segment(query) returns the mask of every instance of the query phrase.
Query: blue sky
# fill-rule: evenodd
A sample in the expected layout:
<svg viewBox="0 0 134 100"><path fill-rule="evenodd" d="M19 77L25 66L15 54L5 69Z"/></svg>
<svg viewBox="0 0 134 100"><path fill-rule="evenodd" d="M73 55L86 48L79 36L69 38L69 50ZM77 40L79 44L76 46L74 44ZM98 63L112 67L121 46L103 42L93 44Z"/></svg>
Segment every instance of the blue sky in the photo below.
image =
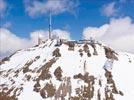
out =
<svg viewBox="0 0 134 100"><path fill-rule="evenodd" d="M109 23L111 16L109 17L106 16L102 14L103 6L113 2L117 3L115 5L116 9L118 9L119 10L117 15L112 17L118 18L116 17L130 16L133 21L134 19L134 12L133 14L134 8L134 3L130 2L131 0L126 1L122 2L118 0L78 0L73 0L74 4L76 1L78 4L78 6L72 10L74 11L72 12L68 12L66 11L62 13L55 15L53 15L52 20L52 25L53 29L59 28L60 29L64 29L70 32L71 33L71 37L75 39L80 39L84 28L89 26L93 26L97 27L103 25L101 24ZM9 28L12 32L21 37L29 37L30 32L40 29L44 29L47 30L48 28L48 13L45 13L41 15L37 16L33 18L29 16L25 9L24 1L22 0L6 0L9 6L8 12L6 12L6 15L1 19L1 23L0 25L1 27L4 23L9 22L11 23L11 26ZM39 0L41 1L43 0Z"/></svg>
<svg viewBox="0 0 134 100"><path fill-rule="evenodd" d="M41 33L44 37L48 37L45 35L48 34L49 12L50 8L51 9L52 15L52 28L54 32L53 31L54 35L55 33L63 37L65 37L78 40L84 38L88 39L89 37L93 37L100 41L101 41L107 44L113 48L117 50L134 53L134 43L133 45L134 39L134 0L0 0L0 45L1 47L0 52L2 55L16 51L16 50L26 48L36 44L35 40L37 40L37 33ZM127 45L122 45L125 43Z"/></svg>

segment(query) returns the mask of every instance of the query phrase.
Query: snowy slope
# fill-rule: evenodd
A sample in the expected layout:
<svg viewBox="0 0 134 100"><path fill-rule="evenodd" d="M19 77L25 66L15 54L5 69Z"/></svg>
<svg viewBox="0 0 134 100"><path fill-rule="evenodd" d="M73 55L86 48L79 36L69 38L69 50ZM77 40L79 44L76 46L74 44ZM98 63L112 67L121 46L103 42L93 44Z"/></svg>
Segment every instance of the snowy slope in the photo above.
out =
<svg viewBox="0 0 134 100"><path fill-rule="evenodd" d="M59 45L57 45L57 39L53 40L47 40L43 43L34 47L23 50L18 51L9 57L3 59L0 63L0 100L45 100L87 100L134 100L134 90L133 86L134 82L134 55L126 53L117 53L108 47L102 44L98 43L86 42L82 42L66 41Z"/></svg>

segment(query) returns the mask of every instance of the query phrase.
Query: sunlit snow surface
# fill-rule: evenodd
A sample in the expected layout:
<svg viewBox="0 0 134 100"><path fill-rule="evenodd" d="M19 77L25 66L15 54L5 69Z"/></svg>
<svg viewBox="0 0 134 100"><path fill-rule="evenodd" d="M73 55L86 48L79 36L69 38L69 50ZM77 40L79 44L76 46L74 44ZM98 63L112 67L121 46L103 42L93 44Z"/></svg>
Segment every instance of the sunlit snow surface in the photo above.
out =
<svg viewBox="0 0 134 100"><path fill-rule="evenodd" d="M89 49L92 57L88 57L86 53L84 51L82 58L79 53L79 49L82 49L84 44L76 44L74 48L74 50L70 51L68 49L68 45L64 44L60 46L56 47L55 45L57 41L55 40L49 40L44 43L36 47L29 48L25 50L21 50L16 52L10 59L10 60L5 62L5 63L0 65L0 71L4 71L0 77L0 85L5 84L6 84L8 88L12 87L13 86L18 88L21 87L21 83L23 88L23 89L18 96L18 100L44 100L40 95L40 94L34 91L33 92L33 87L36 82L32 81L38 77L40 73L36 73L37 70L42 66L47 63L50 59L54 58L52 54L53 51L57 48L59 48L61 55L61 57L56 57L56 62L50 67L49 71L52 76L50 80L40 80L40 84L42 88L46 83L51 81L54 85L55 85L56 89L60 86L61 82L56 79L53 73L58 66L60 66L62 70L62 76L64 76L71 77L72 93L71 95L74 96L76 95L75 90L76 88L81 86L82 85L87 85L86 83L81 80L77 79L73 80L73 76L80 73L84 75L84 73L88 72L90 76L91 75L95 76L96 80L95 79L94 90L94 95L92 99L90 100L97 100L97 90L100 88L101 95L101 100L105 97L104 88L106 84L106 82L104 66L107 60L105 56L104 47L97 44L96 45L96 49L98 53L98 55L93 55L93 49L89 44ZM114 61L113 64L112 68L110 68L110 72L111 71L117 88L122 91L124 95L122 96L114 94L114 96L115 100L134 100L134 77L133 79L134 73L134 55L126 53L118 53L118 61ZM28 72L24 74L22 71L22 69L27 62L33 60L33 62L29 67L29 69L36 71L34 72ZM26 80L25 77L26 74L31 75L32 79L29 81ZM102 79L102 86L101 88L98 85L98 79ZM15 73L14 73L17 69L20 70L18 74L18 77L14 77ZM45 98L45 100L54 100L54 96L50 98ZM8 76L3 76L6 74L9 69L11 69ZM10 80L11 77L15 82L13 85L11 81ZM0 93L3 89L2 85L0 86ZM68 100L68 94L64 99ZM35 60L38 55L40 58L36 60ZM9 95L13 95L12 91ZM82 67L85 66L85 69Z"/></svg>

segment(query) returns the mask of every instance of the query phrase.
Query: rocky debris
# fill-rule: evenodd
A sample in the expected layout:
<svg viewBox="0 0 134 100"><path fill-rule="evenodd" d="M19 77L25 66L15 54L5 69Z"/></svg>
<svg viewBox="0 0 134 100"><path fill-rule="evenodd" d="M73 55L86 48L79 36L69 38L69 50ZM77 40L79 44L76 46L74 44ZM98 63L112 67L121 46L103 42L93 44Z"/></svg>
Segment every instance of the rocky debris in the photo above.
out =
<svg viewBox="0 0 134 100"><path fill-rule="evenodd" d="M7 90L8 90L8 89L6 84L1 84L0 87L1 87L5 90L2 91ZM0 90L1 90L1 89L0 88Z"/></svg>
<svg viewBox="0 0 134 100"><path fill-rule="evenodd" d="M46 83L42 89L39 83L39 81L37 81L37 82L34 86L34 91L39 92L42 98L56 97L55 98L55 100L60 100L58 99L65 100L65 95L66 97L68 92L70 98L71 96L71 84L70 77L64 77L62 81L57 89L56 88L52 82L51 81Z"/></svg>
<svg viewBox="0 0 134 100"><path fill-rule="evenodd" d="M83 46L83 50L85 51L86 54L87 52L87 56L90 57L91 57L91 54L89 49L88 44L86 44Z"/></svg>
<svg viewBox="0 0 134 100"><path fill-rule="evenodd" d="M102 83L100 78L99 81L99 86L102 87Z"/></svg>
<svg viewBox="0 0 134 100"><path fill-rule="evenodd" d="M43 63L46 62L46 58L45 60L44 58Z"/></svg>
<svg viewBox="0 0 134 100"><path fill-rule="evenodd" d="M16 96L15 95L11 96L10 97L7 93L3 92L0 92L0 100L17 100Z"/></svg>
<svg viewBox="0 0 134 100"><path fill-rule="evenodd" d="M0 100L17 100L17 98L20 94L22 92L23 88L22 86L17 86L15 87L15 85L14 85L16 81L14 80L15 79L9 78L9 80L11 84L10 85L11 87L9 87L9 85L5 84L0 85L0 90L1 92L0 92ZM1 98L3 98L1 99ZM1 90L2 90L2 91Z"/></svg>
<svg viewBox="0 0 134 100"><path fill-rule="evenodd" d="M85 67L87 67L86 63L86 59L84 62L84 71L85 73L87 68Z"/></svg>
<svg viewBox="0 0 134 100"><path fill-rule="evenodd" d="M99 89L97 92L97 100L101 100L101 94Z"/></svg>
<svg viewBox="0 0 134 100"><path fill-rule="evenodd" d="M29 60L31 61L26 61L28 62L24 65L23 69L23 73L26 73L32 70L29 69L29 67L33 62L33 60Z"/></svg>
<svg viewBox="0 0 134 100"><path fill-rule="evenodd" d="M116 85L113 79L112 73L109 71L105 70L105 76L107 80L107 84L105 88L105 94L106 100L115 100L114 96L112 95L114 94L118 94L122 96L123 96L123 92L117 89Z"/></svg>
<svg viewBox="0 0 134 100"><path fill-rule="evenodd" d="M18 87L13 86L10 88L4 87L3 85L3 89L0 93L0 100L17 100L17 96L19 96L21 91L23 90L23 87L16 88ZM13 94L11 94L12 91Z"/></svg>
<svg viewBox="0 0 134 100"><path fill-rule="evenodd" d="M36 81L38 82L34 85L34 89L33 90L37 92L39 92L41 88L40 83L39 85L39 81Z"/></svg>
<svg viewBox="0 0 134 100"><path fill-rule="evenodd" d="M122 96L125 94L121 91L117 92Z"/></svg>
<svg viewBox="0 0 134 100"><path fill-rule="evenodd" d="M75 43L74 41L68 41L67 45L69 46L68 50L73 51L74 51Z"/></svg>
<svg viewBox="0 0 134 100"><path fill-rule="evenodd" d="M90 57L91 57L91 54L89 50L87 52L87 56Z"/></svg>
<svg viewBox="0 0 134 100"><path fill-rule="evenodd" d="M38 45L32 46L34 47L38 47L40 45L36 44Z"/></svg>
<svg viewBox="0 0 134 100"><path fill-rule="evenodd" d="M30 82L31 76L32 75L27 75L27 73L25 76L28 82L29 80Z"/></svg>
<svg viewBox="0 0 134 100"><path fill-rule="evenodd" d="M13 93L15 96L19 96L22 91L23 91L23 87L18 87L20 88L15 88Z"/></svg>
<svg viewBox="0 0 134 100"><path fill-rule="evenodd" d="M71 97L71 100L91 100L92 96L93 98L94 92L94 86L93 86L95 82L94 80L96 79L94 76L90 75L87 73L86 73L83 75L80 73L76 75L74 75L74 79L80 79L84 81L84 82L88 84L88 86L84 85L80 85L82 86L78 88L76 88L76 93L77 95L73 97ZM122 91L118 90L112 77L112 76L111 72L110 72L106 70L105 74L106 80L107 78L107 83L104 89L105 93L105 98L103 99L108 100L115 100L113 93L114 94L118 94L122 96L124 95ZM101 100L101 96L100 89L98 89L97 96L97 100ZM99 86L102 87L102 84L100 78L99 81Z"/></svg>
<svg viewBox="0 0 134 100"><path fill-rule="evenodd" d="M36 56L34 60L34 62L38 60L40 57L41 56Z"/></svg>
<svg viewBox="0 0 134 100"><path fill-rule="evenodd" d="M83 47L83 49L85 52L86 54L89 50L88 44L85 44Z"/></svg>
<svg viewBox="0 0 134 100"><path fill-rule="evenodd" d="M53 97L55 93L56 90L53 84L50 82L51 83L46 83L46 85L44 86L45 87L40 90L40 94L42 97L43 98Z"/></svg>
<svg viewBox="0 0 134 100"><path fill-rule="evenodd" d="M10 81L12 82L12 85L15 84L15 80L11 79Z"/></svg>
<svg viewBox="0 0 134 100"><path fill-rule="evenodd" d="M21 70L19 69L18 69L13 73L15 73L13 77L18 77L18 75Z"/></svg>
<svg viewBox="0 0 134 100"><path fill-rule="evenodd" d="M127 55L129 54L125 54L128 58L129 63L132 63L132 59Z"/></svg>
<svg viewBox="0 0 134 100"><path fill-rule="evenodd" d="M56 61L56 59L54 58L52 59L40 68L37 72L41 72L41 74L39 76L38 80L43 80L52 78L51 77L51 73L50 75L49 70L53 63L54 64Z"/></svg>
<svg viewBox="0 0 134 100"><path fill-rule="evenodd" d="M63 84L62 82L56 91L55 94L55 100L65 100L65 95L66 97L68 93L69 94L69 98L67 99L71 98L71 94L72 90L71 84L70 77L64 77L63 80Z"/></svg>
<svg viewBox="0 0 134 100"><path fill-rule="evenodd" d="M54 72L54 74L57 80L62 81L62 78L61 80L62 76L62 71L61 67L58 67Z"/></svg>
<svg viewBox="0 0 134 100"><path fill-rule="evenodd" d="M90 73L85 73L83 76L80 72L78 75L74 75L74 79L80 79L84 81L84 82L88 84L87 86L85 85L82 86L76 89L76 92L77 96L73 97L72 96L72 100L88 100L86 99L91 100L92 97L93 99L94 93L94 86L93 86L95 82L95 77L91 75L88 74Z"/></svg>
<svg viewBox="0 0 134 100"><path fill-rule="evenodd" d="M108 100L115 100L113 96L112 92L109 92L111 91L107 88L109 87L105 87L105 99Z"/></svg>
<svg viewBox="0 0 134 100"><path fill-rule="evenodd" d="M81 49L79 49L80 56L82 57L83 55L83 50Z"/></svg>
<svg viewBox="0 0 134 100"><path fill-rule="evenodd" d="M87 55L89 57L91 57L91 55L88 45L89 44L85 44L83 47L83 49L79 49L80 56L82 57L83 55L83 50Z"/></svg>
<svg viewBox="0 0 134 100"><path fill-rule="evenodd" d="M94 51L93 55L98 55L97 50L95 48Z"/></svg>
<svg viewBox="0 0 134 100"><path fill-rule="evenodd" d="M0 71L0 75L2 75L4 71Z"/></svg>
<svg viewBox="0 0 134 100"><path fill-rule="evenodd" d="M88 72L87 72L83 75L80 73L76 75L75 74L73 78L76 79L80 79L87 83L91 81L94 83L95 77L91 75L90 76Z"/></svg>
<svg viewBox="0 0 134 100"><path fill-rule="evenodd" d="M57 57L61 57L60 50L61 49L57 48L53 51L53 56Z"/></svg>
<svg viewBox="0 0 134 100"><path fill-rule="evenodd" d="M98 55L96 48L96 45L93 43L90 44L94 50L93 55Z"/></svg>
<svg viewBox="0 0 134 100"><path fill-rule="evenodd" d="M6 61L10 61L10 58L17 53L17 51L15 52L9 56L4 58L1 60L0 61L0 65L4 64ZM18 51L19 51L19 50L18 49Z"/></svg>
<svg viewBox="0 0 134 100"><path fill-rule="evenodd" d="M10 70L5 71L7 70L0 71L1 76L3 74L4 77L8 77L11 72L12 74L13 70L14 69L8 69Z"/></svg>
<svg viewBox="0 0 134 100"><path fill-rule="evenodd" d="M2 62L9 61L11 59L8 57L6 57L2 59Z"/></svg>
<svg viewBox="0 0 134 100"><path fill-rule="evenodd" d="M118 60L117 54L118 56L118 54L110 48L105 46L104 45L105 54L108 59L111 59Z"/></svg>
<svg viewBox="0 0 134 100"><path fill-rule="evenodd" d="M129 63L132 63L132 61L129 57Z"/></svg>
<svg viewBox="0 0 134 100"><path fill-rule="evenodd" d="M44 48L48 45L45 45L41 48Z"/></svg>
<svg viewBox="0 0 134 100"><path fill-rule="evenodd" d="M5 62L10 61L10 57L6 57L4 58L0 61L0 65L4 64Z"/></svg>

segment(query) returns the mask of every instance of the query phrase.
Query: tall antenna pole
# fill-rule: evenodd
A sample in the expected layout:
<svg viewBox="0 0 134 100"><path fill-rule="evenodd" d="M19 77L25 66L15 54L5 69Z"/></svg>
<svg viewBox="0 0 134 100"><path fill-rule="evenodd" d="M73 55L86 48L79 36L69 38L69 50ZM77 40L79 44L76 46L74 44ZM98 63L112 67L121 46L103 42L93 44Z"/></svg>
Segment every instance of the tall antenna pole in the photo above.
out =
<svg viewBox="0 0 134 100"><path fill-rule="evenodd" d="M51 11L50 9L49 16L49 39L51 39L51 27L52 29L51 24Z"/></svg>
<svg viewBox="0 0 134 100"><path fill-rule="evenodd" d="M38 45L42 44L41 43L41 37L38 31Z"/></svg>
<svg viewBox="0 0 134 100"><path fill-rule="evenodd" d="M40 44L39 35L39 31L38 34L38 46Z"/></svg>

